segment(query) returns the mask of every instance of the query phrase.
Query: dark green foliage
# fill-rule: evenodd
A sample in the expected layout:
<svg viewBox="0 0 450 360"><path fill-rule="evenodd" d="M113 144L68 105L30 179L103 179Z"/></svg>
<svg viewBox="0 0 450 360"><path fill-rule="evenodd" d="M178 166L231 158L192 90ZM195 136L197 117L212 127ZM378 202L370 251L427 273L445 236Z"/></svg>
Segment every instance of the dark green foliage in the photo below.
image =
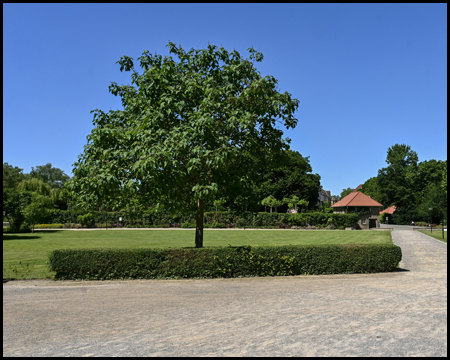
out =
<svg viewBox="0 0 450 360"><path fill-rule="evenodd" d="M16 188L19 183L26 178L26 174L23 174L23 169L22 169L18 167L14 167L6 162L4 163L3 164L3 188L12 188L10 189Z"/></svg>
<svg viewBox="0 0 450 360"><path fill-rule="evenodd" d="M312 173L312 166L310 165L309 156L303 157L298 151L287 150L283 152L284 158L282 165L272 170L267 171L266 169L261 169L261 182L256 186L255 190L257 197L261 200L271 195L275 198L279 200L296 196L300 199L308 201L308 208L312 209L316 204L320 187L320 175ZM277 210L286 212L288 205L283 205Z"/></svg>
<svg viewBox="0 0 450 360"><path fill-rule="evenodd" d="M50 253L48 263L51 271L56 271L55 279L61 280L70 279L100 280L119 279L197 278L305 275L312 275L346 273L366 273L395 271L401 259L401 248L395 245L322 245L318 246L264 246L258 247L244 246L204 248L144 249L105 249L55 250Z"/></svg>
<svg viewBox="0 0 450 360"><path fill-rule="evenodd" d="M289 223L296 226L317 225L327 225L331 223L338 227L352 227L357 223L358 219L358 214L345 214L325 213L315 212L313 213L305 213L291 214L289 218ZM333 219L330 222L329 219Z"/></svg>
<svg viewBox="0 0 450 360"><path fill-rule="evenodd" d="M353 191L354 189L350 187L346 188L348 189L343 189L341 193L340 194L340 199L342 199Z"/></svg>
<svg viewBox="0 0 450 360"><path fill-rule="evenodd" d="M430 221L430 216L433 222L439 222L447 213L446 179L447 161L433 160L418 162L418 155L410 146L403 144L396 144L388 149L386 159L388 166L378 170L378 176L369 179L362 185L362 192L382 204L386 208L393 205L398 206L395 212L389 219L389 223L400 224L409 224L413 221ZM430 214L429 207L433 208Z"/></svg>
<svg viewBox="0 0 450 360"><path fill-rule="evenodd" d="M48 184L52 187L58 188L62 188L65 182L71 178L68 175L64 173L64 171L58 168L52 167L52 163L47 163L46 165L36 166L36 168L32 167L32 169L30 173L30 177L39 179Z"/></svg>
<svg viewBox="0 0 450 360"><path fill-rule="evenodd" d="M12 232L17 232L25 230L26 225L25 223L25 217L23 211L27 205L31 203L32 199L31 193L24 191L19 191L15 189L3 188L3 211L9 222L10 226Z"/></svg>
<svg viewBox="0 0 450 360"><path fill-rule="evenodd" d="M79 215L77 218L77 222L82 225L88 227L92 227L95 223L95 218L93 214L92 213L88 213L84 215Z"/></svg>

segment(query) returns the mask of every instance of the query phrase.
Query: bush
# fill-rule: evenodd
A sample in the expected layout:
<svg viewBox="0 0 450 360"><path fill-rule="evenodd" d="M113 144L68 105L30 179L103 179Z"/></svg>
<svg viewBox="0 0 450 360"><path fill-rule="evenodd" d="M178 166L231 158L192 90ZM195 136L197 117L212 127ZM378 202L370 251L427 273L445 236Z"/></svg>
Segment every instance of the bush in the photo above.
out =
<svg viewBox="0 0 450 360"><path fill-rule="evenodd" d="M19 229L16 230L12 227L3 227L3 233L27 233L31 232L29 224L25 222L20 225Z"/></svg>
<svg viewBox="0 0 450 360"><path fill-rule="evenodd" d="M92 213L88 213L84 215L79 215L77 218L77 222L83 226L89 227L93 227L95 222L95 218L93 214Z"/></svg>
<svg viewBox="0 0 450 360"><path fill-rule="evenodd" d="M55 280L74 279L99 280L120 279L193 278L305 275L349 273L366 273L395 271L401 259L401 248L395 245L322 245L318 246L263 246L259 247L237 246L205 248L137 249L79 249L55 250L50 253L48 261L50 271L56 271Z"/></svg>

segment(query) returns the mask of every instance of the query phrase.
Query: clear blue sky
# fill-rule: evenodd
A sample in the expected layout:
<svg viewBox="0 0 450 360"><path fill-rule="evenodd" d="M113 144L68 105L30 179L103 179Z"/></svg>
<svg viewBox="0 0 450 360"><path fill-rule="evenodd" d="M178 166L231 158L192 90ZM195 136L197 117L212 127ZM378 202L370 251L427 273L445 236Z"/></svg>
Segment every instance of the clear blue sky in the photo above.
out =
<svg viewBox="0 0 450 360"><path fill-rule="evenodd" d="M447 160L447 4L113 4L3 4L3 161L30 172L32 167L49 163L71 175L72 165L80 154L93 127L91 110L98 108L105 111L121 108L120 100L107 92L111 81L121 84L130 83L130 73L121 73L116 62L123 54L137 59L144 50L164 55L169 55L166 46L169 40L182 45L185 49L206 47L209 43L238 51L247 58L247 48L252 46L264 54L264 61L256 65L263 75L272 75L279 80L280 91L287 91L300 100L297 127L284 133L292 139L291 148L310 158L314 173L320 174L322 187L337 195L346 187L354 187L377 175L378 169L384 167L387 149L397 143L410 145L419 155L419 160Z"/></svg>

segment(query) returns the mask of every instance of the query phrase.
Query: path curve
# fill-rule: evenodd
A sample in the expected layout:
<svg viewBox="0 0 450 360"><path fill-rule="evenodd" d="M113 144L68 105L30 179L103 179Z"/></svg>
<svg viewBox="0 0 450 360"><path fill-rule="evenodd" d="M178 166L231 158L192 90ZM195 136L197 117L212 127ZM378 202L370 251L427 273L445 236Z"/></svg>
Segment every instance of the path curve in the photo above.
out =
<svg viewBox="0 0 450 360"><path fill-rule="evenodd" d="M416 231L393 230L394 243L402 247L403 259L401 263L402 271L392 273L205 280L163 280L83 282L34 280L6 282L3 286L3 356L447 356L447 245Z"/></svg>

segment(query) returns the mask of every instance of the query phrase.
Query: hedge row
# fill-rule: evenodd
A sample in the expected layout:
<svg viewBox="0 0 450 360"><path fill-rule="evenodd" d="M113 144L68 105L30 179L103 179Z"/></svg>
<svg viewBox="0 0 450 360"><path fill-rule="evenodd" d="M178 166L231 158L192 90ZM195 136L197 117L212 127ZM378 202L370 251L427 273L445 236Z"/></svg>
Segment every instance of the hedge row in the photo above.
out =
<svg viewBox="0 0 450 360"><path fill-rule="evenodd" d="M56 229L63 228L63 224L36 224L38 225L34 225L34 229Z"/></svg>
<svg viewBox="0 0 450 360"><path fill-rule="evenodd" d="M204 214L205 225L214 224L214 227L247 227L252 228L270 226L277 227L283 225L308 226L306 225L325 226L332 224L336 227L351 227L357 222L358 218L356 214L340 214L316 212L294 214L278 213L267 213L263 212L255 214L250 212L241 213L227 212L218 213L212 212L208 212ZM123 226L148 227L159 225L163 227L167 227L171 224L184 224L184 227L191 227L187 224L195 224L195 214L140 213L136 212L129 213L93 211L89 213L85 211L66 211L57 209L53 209L48 212L48 217L43 223L51 224L56 223L61 224L80 223L80 221L93 224L100 223L104 224L106 219L108 224L117 224L121 216Z"/></svg>
<svg viewBox="0 0 450 360"><path fill-rule="evenodd" d="M142 279L197 278L227 278L261 276L309 275L350 273L368 273L393 271L397 268L402 256L400 247L393 245L319 245L315 246L267 246L253 247L249 246L201 248L143 249L79 249L55 250L50 253L48 262L50 270L56 272L55 279L60 280L70 279L77 280Z"/></svg>

